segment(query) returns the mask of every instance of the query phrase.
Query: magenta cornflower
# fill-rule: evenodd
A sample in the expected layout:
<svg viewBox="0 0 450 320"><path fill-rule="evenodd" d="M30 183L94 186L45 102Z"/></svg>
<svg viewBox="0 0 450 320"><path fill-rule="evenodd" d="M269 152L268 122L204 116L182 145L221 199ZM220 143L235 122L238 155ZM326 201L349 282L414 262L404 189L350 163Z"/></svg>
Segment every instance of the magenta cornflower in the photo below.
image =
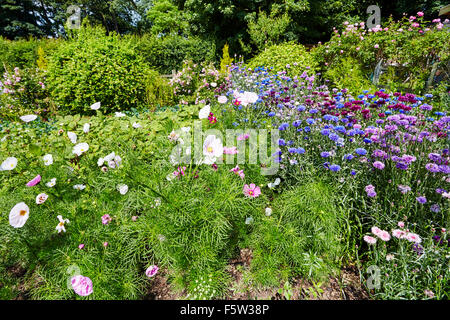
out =
<svg viewBox="0 0 450 320"><path fill-rule="evenodd" d="M102 216L102 224L106 225L110 223L112 220L112 219L109 214L106 214Z"/></svg>
<svg viewBox="0 0 450 320"><path fill-rule="evenodd" d="M375 161L373 164L374 167L380 170L383 170L385 167L384 163L383 163L379 161Z"/></svg>

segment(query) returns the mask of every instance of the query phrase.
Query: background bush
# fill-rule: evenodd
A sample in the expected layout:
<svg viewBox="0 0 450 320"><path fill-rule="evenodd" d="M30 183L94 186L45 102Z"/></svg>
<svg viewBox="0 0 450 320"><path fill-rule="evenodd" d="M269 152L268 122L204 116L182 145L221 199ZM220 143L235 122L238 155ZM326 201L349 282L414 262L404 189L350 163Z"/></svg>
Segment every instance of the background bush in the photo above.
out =
<svg viewBox="0 0 450 320"><path fill-rule="evenodd" d="M144 106L148 77L151 72L148 66L135 50L133 43L130 38L122 38L115 34L107 36L102 28L94 27L83 27L76 32L50 56L48 70L48 82L52 97L59 106L69 113L85 113L90 111L89 106L97 101L101 102L103 111L109 112L140 107Z"/></svg>
<svg viewBox="0 0 450 320"><path fill-rule="evenodd" d="M147 63L162 74L171 74L172 70L179 71L185 60L190 60L197 63L212 61L216 61L216 49L214 43L212 42L195 37L188 38L180 35L169 35L161 37L147 34L138 39L138 45L137 50Z"/></svg>
<svg viewBox="0 0 450 320"><path fill-rule="evenodd" d="M288 76L299 76L309 68L313 71L316 67L317 64L311 55L303 45L292 42L288 42L282 44L271 46L267 48L261 53L253 58L248 63L248 67L253 69L259 67L273 68L273 72L285 71Z"/></svg>

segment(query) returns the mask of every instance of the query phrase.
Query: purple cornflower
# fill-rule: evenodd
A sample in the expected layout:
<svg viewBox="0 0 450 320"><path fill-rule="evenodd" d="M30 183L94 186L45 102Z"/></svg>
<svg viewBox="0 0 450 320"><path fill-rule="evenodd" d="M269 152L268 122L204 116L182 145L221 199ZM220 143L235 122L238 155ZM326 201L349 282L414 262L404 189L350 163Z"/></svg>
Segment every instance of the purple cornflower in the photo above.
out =
<svg viewBox="0 0 450 320"><path fill-rule="evenodd" d="M419 203L423 204L427 202L427 201L426 197L422 196L418 196L420 197L416 197L416 199Z"/></svg>
<svg viewBox="0 0 450 320"><path fill-rule="evenodd" d="M434 163L427 163L429 164L425 164L427 165L425 166L427 170L433 173L439 172L440 170L438 165Z"/></svg>
<svg viewBox="0 0 450 320"><path fill-rule="evenodd" d="M402 185L398 185L398 188L401 193L404 194L409 193L407 192L411 191L411 188L408 186Z"/></svg>
<svg viewBox="0 0 450 320"><path fill-rule="evenodd" d="M373 164L374 167L380 170L383 170L385 167L384 163L383 163L379 161L375 161Z"/></svg>

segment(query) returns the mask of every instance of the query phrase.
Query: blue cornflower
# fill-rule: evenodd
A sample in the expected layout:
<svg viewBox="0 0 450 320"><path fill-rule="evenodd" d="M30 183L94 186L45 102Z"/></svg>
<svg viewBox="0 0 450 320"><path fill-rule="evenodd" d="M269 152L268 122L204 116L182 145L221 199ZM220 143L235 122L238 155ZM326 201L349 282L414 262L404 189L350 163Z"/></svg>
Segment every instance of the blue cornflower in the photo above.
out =
<svg viewBox="0 0 450 320"><path fill-rule="evenodd" d="M297 153L297 149L295 148L289 148L288 151L290 153Z"/></svg>
<svg viewBox="0 0 450 320"><path fill-rule="evenodd" d="M321 157L326 158L328 158L330 155L330 153L326 151L320 153Z"/></svg>
<svg viewBox="0 0 450 320"><path fill-rule="evenodd" d="M285 146L286 144L285 140L284 139L280 139L279 138L278 143L280 146Z"/></svg>
<svg viewBox="0 0 450 320"><path fill-rule="evenodd" d="M305 109L305 106L301 105L297 107L297 111L301 112L305 111L306 107Z"/></svg>
<svg viewBox="0 0 450 320"><path fill-rule="evenodd" d="M340 170L342 168L338 165L334 164L330 166L329 169L334 172L336 172Z"/></svg>
<svg viewBox="0 0 450 320"><path fill-rule="evenodd" d="M278 129L281 131L282 131L286 130L289 126L289 123L282 123L279 127Z"/></svg>
<svg viewBox="0 0 450 320"><path fill-rule="evenodd" d="M344 159L348 161L350 161L355 157L351 154L346 154L345 156L344 154Z"/></svg>
<svg viewBox="0 0 450 320"><path fill-rule="evenodd" d="M292 125L297 128L298 127L300 126L301 122L301 120L297 120L293 122Z"/></svg>
<svg viewBox="0 0 450 320"><path fill-rule="evenodd" d="M268 116L271 117L275 116L275 112L270 112L269 111Z"/></svg>
<svg viewBox="0 0 450 320"><path fill-rule="evenodd" d="M305 149L300 147L298 148L297 149L297 153L300 154L304 154L305 153Z"/></svg>
<svg viewBox="0 0 450 320"><path fill-rule="evenodd" d="M314 124L315 122L315 120L311 118L307 118L309 119L306 119L306 122L310 125Z"/></svg>
<svg viewBox="0 0 450 320"><path fill-rule="evenodd" d="M337 141L339 139L339 135L332 133L328 136L330 139L330 140L335 141Z"/></svg>
<svg viewBox="0 0 450 320"><path fill-rule="evenodd" d="M364 140L364 144L365 143L369 144L372 143L372 140L368 138L364 138L363 142Z"/></svg>
<svg viewBox="0 0 450 320"><path fill-rule="evenodd" d="M367 154L367 150L363 148L358 148L354 151L359 155L365 155Z"/></svg>
<svg viewBox="0 0 450 320"><path fill-rule="evenodd" d="M321 132L322 135L328 136L330 133L331 132L327 129L322 129Z"/></svg>
<svg viewBox="0 0 450 320"><path fill-rule="evenodd" d="M311 130L312 129L308 126L307 125L304 129L304 132L310 132Z"/></svg>
<svg viewBox="0 0 450 320"><path fill-rule="evenodd" d="M309 113L313 114L318 113L318 110L316 109L310 109Z"/></svg>

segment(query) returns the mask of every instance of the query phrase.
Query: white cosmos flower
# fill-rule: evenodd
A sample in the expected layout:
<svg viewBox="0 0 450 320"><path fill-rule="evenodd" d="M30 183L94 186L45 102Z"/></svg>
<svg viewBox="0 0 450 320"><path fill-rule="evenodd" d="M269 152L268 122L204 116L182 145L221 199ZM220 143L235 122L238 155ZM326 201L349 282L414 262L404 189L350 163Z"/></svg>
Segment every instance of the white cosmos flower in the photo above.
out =
<svg viewBox="0 0 450 320"><path fill-rule="evenodd" d="M191 127L182 127L181 130L182 132L187 133L190 131Z"/></svg>
<svg viewBox="0 0 450 320"><path fill-rule="evenodd" d="M93 104L89 107L93 110L98 110L100 108L101 104L100 102L97 102Z"/></svg>
<svg viewBox="0 0 450 320"><path fill-rule="evenodd" d="M280 178L276 178L274 182L272 183L270 183L269 182L268 187L272 189L279 185L281 181Z"/></svg>
<svg viewBox="0 0 450 320"><path fill-rule="evenodd" d="M268 206L265 210L265 214L266 216L270 216L272 213L272 209L269 207Z"/></svg>
<svg viewBox="0 0 450 320"><path fill-rule="evenodd" d="M210 105L206 105L206 106L202 108L199 112L199 119L207 119L210 113Z"/></svg>
<svg viewBox="0 0 450 320"><path fill-rule="evenodd" d="M9 222L11 226L15 228L19 228L23 227L29 217L29 207L23 202L21 202L17 204L11 209L9 216Z"/></svg>
<svg viewBox="0 0 450 320"><path fill-rule="evenodd" d="M77 135L73 132L69 132L71 131L67 132L67 134L71 142L74 144L77 142Z"/></svg>
<svg viewBox="0 0 450 320"><path fill-rule="evenodd" d="M98 167L99 166L102 166L103 165L105 161L104 158L99 158L97 162Z"/></svg>
<svg viewBox="0 0 450 320"><path fill-rule="evenodd" d="M36 204L42 204L48 199L48 195L44 193L39 194L36 198Z"/></svg>
<svg viewBox="0 0 450 320"><path fill-rule="evenodd" d="M122 117L127 116L123 113L121 112L115 112L115 116L118 117Z"/></svg>
<svg viewBox="0 0 450 320"><path fill-rule="evenodd" d="M117 190L121 193L119 194L125 195L128 191L128 186L124 184L120 184L117 186Z"/></svg>
<svg viewBox="0 0 450 320"><path fill-rule="evenodd" d="M77 190L83 190L87 187L85 185L81 184L76 184L78 185L74 185L73 188Z"/></svg>
<svg viewBox="0 0 450 320"><path fill-rule="evenodd" d="M51 188L51 187L55 186L56 182L56 178L52 178L50 181L51 182L46 183L46 186Z"/></svg>
<svg viewBox="0 0 450 320"><path fill-rule="evenodd" d="M59 221L58 225L56 226L56 230L57 230L59 234L61 231L66 232L65 225L64 227L65 223L69 223L71 222L67 219L62 219L64 218L60 215L57 216L57 217Z"/></svg>
<svg viewBox="0 0 450 320"><path fill-rule="evenodd" d="M213 82L210 83L211 87L215 88L216 86L217 88L217 83Z"/></svg>
<svg viewBox="0 0 450 320"><path fill-rule="evenodd" d="M223 145L221 140L214 135L210 135L208 136L207 136L203 145L203 155L205 156L204 163L207 164L213 164L217 159L217 157L219 157L223 155Z"/></svg>
<svg viewBox="0 0 450 320"><path fill-rule="evenodd" d="M44 163L44 165L48 166L52 164L53 164L53 156L51 154L47 154L43 157Z"/></svg>
<svg viewBox="0 0 450 320"><path fill-rule="evenodd" d="M2 164L0 166L0 170L12 170L16 168L18 160L14 157L8 157L8 158L4 160Z"/></svg>
<svg viewBox="0 0 450 320"><path fill-rule="evenodd" d="M75 145L72 152L77 155L79 156L85 152L88 151L89 147L90 146L86 143L82 143Z"/></svg>
<svg viewBox="0 0 450 320"><path fill-rule="evenodd" d="M228 103L226 102L228 101L227 97L222 95L223 96L219 96L218 98L218 102L222 104Z"/></svg>
<svg viewBox="0 0 450 320"><path fill-rule="evenodd" d="M24 115L26 116L22 116L19 118L23 121L28 123L29 122L33 121L38 117L35 115Z"/></svg>
<svg viewBox="0 0 450 320"><path fill-rule="evenodd" d="M115 155L116 157L115 152L113 152L104 157L104 161L107 162L112 161L115 157Z"/></svg>
<svg viewBox="0 0 450 320"><path fill-rule="evenodd" d="M247 106L248 104L252 104L256 102L258 100L258 96L257 94L253 92L249 92L245 91L244 93L238 92L236 89L234 92L234 97L240 101L240 102L243 106Z"/></svg>
<svg viewBox="0 0 450 320"><path fill-rule="evenodd" d="M134 127L132 128L142 128L142 125L136 122L134 122L132 126Z"/></svg>
<svg viewBox="0 0 450 320"><path fill-rule="evenodd" d="M90 129L90 123L85 123L83 127L83 131L84 133L88 133Z"/></svg>

